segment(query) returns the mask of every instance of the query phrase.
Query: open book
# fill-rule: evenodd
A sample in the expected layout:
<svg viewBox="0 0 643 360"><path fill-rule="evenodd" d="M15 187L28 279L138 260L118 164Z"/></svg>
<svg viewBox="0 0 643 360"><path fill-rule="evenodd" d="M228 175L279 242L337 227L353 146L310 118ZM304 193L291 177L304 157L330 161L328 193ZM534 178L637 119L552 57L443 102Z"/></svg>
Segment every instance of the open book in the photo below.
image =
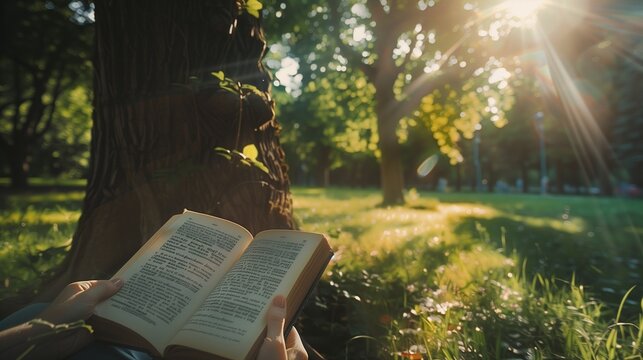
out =
<svg viewBox="0 0 643 360"><path fill-rule="evenodd" d="M273 297L280 293L287 297L287 324L289 329L305 299L317 282L332 256L332 251L326 238L321 234L289 230L270 230L259 233L254 239L250 233L238 224L216 217L186 210L183 214L173 216L155 234L113 277L124 278L125 284L118 293L98 306L90 322L95 327L97 338L148 350L152 355L170 358L246 359L254 358L265 336L266 326L265 315Z"/></svg>

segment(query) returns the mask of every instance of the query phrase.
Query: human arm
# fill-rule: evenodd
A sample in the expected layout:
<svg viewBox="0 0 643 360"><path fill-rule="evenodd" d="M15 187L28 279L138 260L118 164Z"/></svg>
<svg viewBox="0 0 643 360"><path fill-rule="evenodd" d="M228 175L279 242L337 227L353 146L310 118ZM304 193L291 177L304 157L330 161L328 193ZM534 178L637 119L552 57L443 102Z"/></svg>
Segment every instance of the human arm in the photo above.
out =
<svg viewBox="0 0 643 360"><path fill-rule="evenodd" d="M37 344L28 353L27 359L57 359L66 357L85 346L93 339L87 330L81 326L66 330L60 326L52 328L56 325L73 323L87 319L93 312L95 306L100 302L114 295L122 286L122 280L94 280L77 282L67 285L51 304L37 317L40 321L30 321L0 332L0 358L17 358L31 348L33 344ZM48 335L56 332L56 335Z"/></svg>

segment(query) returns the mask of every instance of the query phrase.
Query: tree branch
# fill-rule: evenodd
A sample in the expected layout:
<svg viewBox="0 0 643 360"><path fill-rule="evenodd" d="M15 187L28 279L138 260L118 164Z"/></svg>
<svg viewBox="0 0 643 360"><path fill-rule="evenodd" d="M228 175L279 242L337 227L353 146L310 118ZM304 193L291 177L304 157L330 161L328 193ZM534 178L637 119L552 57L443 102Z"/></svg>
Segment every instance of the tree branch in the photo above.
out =
<svg viewBox="0 0 643 360"><path fill-rule="evenodd" d="M5 52L4 56L5 55L16 64L23 67L29 71L30 73L35 74L38 72L38 68L35 66L13 54L11 52L7 53Z"/></svg>
<svg viewBox="0 0 643 360"><path fill-rule="evenodd" d="M37 130L43 119L44 112L46 107L43 103L42 96L46 93L49 80L57 67L62 69L66 68L66 64L61 62L61 55L65 50L69 41L68 37L64 37L60 41L54 48L55 50L49 53L46 59L44 68L39 76L34 75L33 84L34 90L31 103L26 118L25 125L23 129L24 133L31 137L38 137ZM58 76L61 77L64 73L61 71Z"/></svg>
<svg viewBox="0 0 643 360"><path fill-rule="evenodd" d="M337 44L343 54L349 61L355 65L371 80L374 78L375 72L374 67L362 61L362 56L351 47L343 42L340 37L341 17L339 13L339 0L329 0L330 17L333 22L333 28L332 32L337 40Z"/></svg>
<svg viewBox="0 0 643 360"><path fill-rule="evenodd" d="M453 27L457 25L463 25L465 20L463 14L465 10L461 7L461 3L457 1L438 1L434 6L426 8L425 10L413 9L404 12L403 22L398 22L401 26L405 21L406 23L421 24L425 30L434 29L439 30L440 33L452 30Z"/></svg>
<svg viewBox="0 0 643 360"><path fill-rule="evenodd" d="M16 103L19 106L26 102L26 99L18 96L12 101L8 101L2 104L0 104L0 113L1 115L3 111L10 107L15 105Z"/></svg>
<svg viewBox="0 0 643 360"><path fill-rule="evenodd" d="M18 65L14 60L14 79L15 99L13 103L14 107L14 113L12 117L12 134L15 139L20 131L19 127L20 111L20 107L22 98L20 94L21 92L21 83L19 74L18 69Z"/></svg>
<svg viewBox="0 0 643 360"><path fill-rule="evenodd" d="M0 149L4 150L3 151L3 153L7 154L8 152L9 147L9 143L4 134L0 133Z"/></svg>
<svg viewBox="0 0 643 360"><path fill-rule="evenodd" d="M377 0L367 0L367 7L369 10L371 14L373 20L377 23L378 21L382 21L387 15L381 3Z"/></svg>
<svg viewBox="0 0 643 360"><path fill-rule="evenodd" d="M51 101L49 105L49 110L47 118L44 125L39 132L35 126L34 130L34 137L39 138L43 136L49 129L51 127L52 121L56 106L56 103L60 95L63 91L62 85L63 79L63 75L67 66L63 65L59 71L56 78Z"/></svg>

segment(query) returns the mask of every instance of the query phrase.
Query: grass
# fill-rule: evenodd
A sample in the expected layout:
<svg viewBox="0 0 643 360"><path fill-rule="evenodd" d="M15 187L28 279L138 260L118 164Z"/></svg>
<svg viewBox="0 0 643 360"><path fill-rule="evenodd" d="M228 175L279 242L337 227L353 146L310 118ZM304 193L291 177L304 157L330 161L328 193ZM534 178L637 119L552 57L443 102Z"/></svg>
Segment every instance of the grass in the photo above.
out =
<svg viewBox="0 0 643 360"><path fill-rule="evenodd" d="M330 358L458 358L580 358L613 359L638 358L641 349L642 269L643 202L625 199L497 194L434 194L410 192L408 207L377 208L380 197L376 190L295 188L293 192L296 219L302 229L329 233L337 253L312 302L305 309L298 326L308 341ZM83 193L75 190L9 195L0 200L0 281L0 297L7 297L21 289L37 284L42 274L61 260L78 217Z"/></svg>
<svg viewBox="0 0 643 360"><path fill-rule="evenodd" d="M70 191L44 192L36 191L10 195L0 193L0 284L0 299L6 298L26 289L35 291L40 285L41 279L54 267L62 261L68 248L80 214L81 203L85 192L75 190Z"/></svg>
<svg viewBox="0 0 643 360"><path fill-rule="evenodd" d="M598 198L483 194L409 194L410 203L407 207L378 208L380 197L376 191L339 189L294 189L296 215L302 229L325 232L332 236L338 253L325 281L320 285L315 303L307 308L301 326L311 342L334 358L413 358L421 353L425 358L638 358L641 340L641 313L643 289L637 287L625 298L630 287L641 284L643 251L640 235L643 228L643 204L639 201L614 198Z"/></svg>

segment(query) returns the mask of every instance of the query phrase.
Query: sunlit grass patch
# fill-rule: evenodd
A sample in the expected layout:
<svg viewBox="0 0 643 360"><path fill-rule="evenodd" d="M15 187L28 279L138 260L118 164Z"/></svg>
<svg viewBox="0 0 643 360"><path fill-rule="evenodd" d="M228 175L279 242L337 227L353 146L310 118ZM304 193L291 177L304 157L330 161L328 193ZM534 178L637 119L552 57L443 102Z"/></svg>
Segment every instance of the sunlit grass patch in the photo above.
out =
<svg viewBox="0 0 643 360"><path fill-rule="evenodd" d="M80 204L84 194L78 190L71 192L41 193L27 193L10 195L5 200L5 208L0 210L0 299L17 293L25 289L36 289L46 275L58 264L62 261L71 243L71 237L76 227L76 223L80 215Z"/></svg>
<svg viewBox="0 0 643 360"><path fill-rule="evenodd" d="M468 251L457 252L449 257L449 261L447 265L438 269L437 279L438 286L449 288L458 293L465 292L470 288L473 284L481 279L490 272L507 270L508 274L512 274L510 269L515 267L514 260L503 255L495 251L482 246L476 246Z"/></svg>
<svg viewBox="0 0 643 360"><path fill-rule="evenodd" d="M18 212L16 211L4 214L0 221L0 226L9 226L11 225L24 227L28 224L48 224L53 225L67 223L75 223L78 219L81 213L77 210L73 211L61 209L56 209L53 211L37 211L32 208L28 208L25 212Z"/></svg>
<svg viewBox="0 0 643 360"><path fill-rule="evenodd" d="M609 336L618 304L626 289L640 282L639 254L637 239L629 236L628 231L643 228L637 217L642 209L638 204L615 199L475 194L416 194L410 205L405 207L377 208L378 197L363 191L351 198L342 190L311 191L295 189L295 206L302 228L329 233L338 253L329 275L321 285L316 304L337 315L326 325L318 308L308 308L304 323L324 329L319 344L347 344L330 357L393 358L516 358L585 357L607 358L614 352L623 358L637 353L640 333L632 330L618 334L618 347ZM624 304L630 317L640 311L640 295L631 296ZM586 283L590 280L590 296L585 288L556 279L571 279L575 274ZM606 307L595 295L617 300L616 306ZM540 271L546 273L532 284L535 274ZM629 227L620 225L631 219Z"/></svg>
<svg viewBox="0 0 643 360"><path fill-rule="evenodd" d="M588 228L586 221L580 218L566 219L556 219L510 214L505 214L507 218L513 221L521 223L531 227L544 228L549 228L561 232L573 233L578 234L583 233Z"/></svg>
<svg viewBox="0 0 643 360"><path fill-rule="evenodd" d="M298 327L306 339L330 358L428 358L451 359L474 358L631 358L641 348L641 290L636 287L619 307L624 294L631 286L641 284L643 251L638 234L643 233L643 206L634 200L569 197L474 194L429 194L415 191L407 206L379 208L380 194L374 190L294 188L295 215L301 229L328 233L337 252L313 299L304 312ZM0 298L40 283L41 276L62 260L80 214L82 191L9 195L0 211Z"/></svg>

